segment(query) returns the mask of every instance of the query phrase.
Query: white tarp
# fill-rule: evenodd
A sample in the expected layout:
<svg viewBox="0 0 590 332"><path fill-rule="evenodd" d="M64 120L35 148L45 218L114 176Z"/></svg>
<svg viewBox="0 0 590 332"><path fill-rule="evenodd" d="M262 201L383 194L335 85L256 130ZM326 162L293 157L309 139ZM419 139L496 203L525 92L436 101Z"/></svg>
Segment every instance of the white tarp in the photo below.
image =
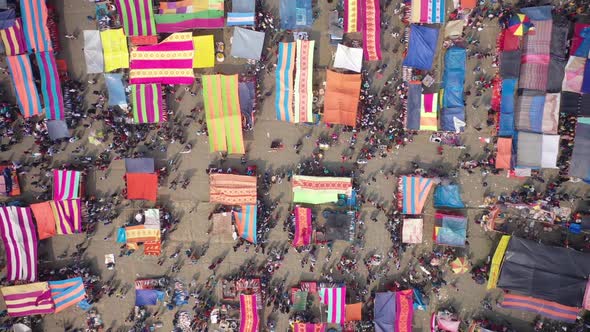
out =
<svg viewBox="0 0 590 332"><path fill-rule="evenodd" d="M102 47L101 39L100 34L98 30L84 30L84 53L86 65L87 73L90 74L98 73L102 73L104 69L104 63Z"/></svg>
<svg viewBox="0 0 590 332"><path fill-rule="evenodd" d="M363 56L363 48L351 48L341 44L338 44L334 62L334 67L337 68L347 69L359 73L361 72Z"/></svg>
<svg viewBox="0 0 590 332"><path fill-rule="evenodd" d="M233 34L231 49L231 56L233 57L249 59L260 60L261 55L265 37L265 33L242 28L236 27Z"/></svg>
<svg viewBox="0 0 590 332"><path fill-rule="evenodd" d="M517 149L517 166L527 168L556 168L557 159L559 150L559 135L547 135L524 132L518 132Z"/></svg>

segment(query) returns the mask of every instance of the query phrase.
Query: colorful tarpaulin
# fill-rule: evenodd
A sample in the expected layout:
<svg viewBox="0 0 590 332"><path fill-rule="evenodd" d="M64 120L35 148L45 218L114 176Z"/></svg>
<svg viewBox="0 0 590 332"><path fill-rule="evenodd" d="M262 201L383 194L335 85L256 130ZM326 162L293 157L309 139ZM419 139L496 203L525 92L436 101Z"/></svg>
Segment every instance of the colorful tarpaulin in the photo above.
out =
<svg viewBox="0 0 590 332"><path fill-rule="evenodd" d="M281 28L287 30L294 30L294 29L310 27L313 23L312 3L311 0L281 0L279 6Z"/></svg>
<svg viewBox="0 0 590 332"><path fill-rule="evenodd" d="M31 315L46 314L54 313L54 305L49 286L47 282L40 282L23 285L2 287L1 290L9 317L22 317Z"/></svg>
<svg viewBox="0 0 590 332"><path fill-rule="evenodd" d="M326 76L326 90L324 98L324 122L330 124L341 124L354 127L356 126L358 106L360 94L361 82L361 74L341 74L327 69Z"/></svg>
<svg viewBox="0 0 590 332"><path fill-rule="evenodd" d="M359 23L362 9L359 5L359 0L344 0L344 33L348 33L359 32L362 28Z"/></svg>
<svg viewBox="0 0 590 332"><path fill-rule="evenodd" d="M507 235L503 235L501 238L499 243L494 253L490 270L487 286L487 290L496 288L502 263L507 248L510 241L511 236Z"/></svg>
<svg viewBox="0 0 590 332"><path fill-rule="evenodd" d="M127 243L142 243L148 241L160 241L161 237L161 232L160 228L152 228L145 225L137 225L135 226L131 226L125 227L125 234Z"/></svg>
<svg viewBox="0 0 590 332"><path fill-rule="evenodd" d="M435 52L437 45L439 31L438 29L420 25L410 24L410 33L408 51L406 56L403 62L403 66L405 66L423 70L431 70L432 68Z"/></svg>
<svg viewBox="0 0 590 332"><path fill-rule="evenodd" d="M518 99L515 115L515 126L518 131L527 131L536 133L557 134L559 118L560 93L547 94L536 91L524 90L522 95Z"/></svg>
<svg viewBox="0 0 590 332"><path fill-rule="evenodd" d="M528 33L529 29L534 29L534 25L531 22L529 17L523 14L515 14L509 19L508 26L508 31L517 36L522 36Z"/></svg>
<svg viewBox="0 0 590 332"><path fill-rule="evenodd" d="M402 194L402 198L403 204L402 213L413 215L421 214L426 200L433 185L432 179L412 176L402 176L399 185L400 186L399 190Z"/></svg>
<svg viewBox="0 0 590 332"><path fill-rule="evenodd" d="M296 206L294 210L295 218L295 230L293 242L293 247L306 246L311 243L311 238L313 230L312 227L312 212L310 208Z"/></svg>
<svg viewBox="0 0 590 332"><path fill-rule="evenodd" d="M444 23L445 19L445 0L411 0L411 17L410 21L413 23Z"/></svg>
<svg viewBox="0 0 590 332"><path fill-rule="evenodd" d="M313 122L312 117L313 95L312 86L313 64L314 46L316 41L301 40L297 40L297 54L295 80L294 107L295 123L306 122Z"/></svg>
<svg viewBox="0 0 590 332"><path fill-rule="evenodd" d="M590 182L590 122L590 118L579 118L576 127L573 151L572 153L571 162L569 169L569 175L582 179L587 182Z"/></svg>
<svg viewBox="0 0 590 332"><path fill-rule="evenodd" d="M86 73L89 74L98 73L102 73L105 67L104 64L102 45L100 32L97 30L83 30L84 40L84 55L86 66Z"/></svg>
<svg viewBox="0 0 590 332"><path fill-rule="evenodd" d="M24 208L11 206L0 207L0 233L4 246L6 254L7 268L6 277L8 281L26 280L32 282L37 280L38 263L37 252L37 246L38 244L36 231L33 222L30 208Z"/></svg>
<svg viewBox="0 0 590 332"><path fill-rule="evenodd" d="M127 104L126 90L123 84L123 75L118 73L105 73L104 75L105 83L107 87L108 97L108 106L126 106Z"/></svg>
<svg viewBox="0 0 590 332"><path fill-rule="evenodd" d="M59 281L49 281L49 287L51 291L51 296L55 305L55 314L67 308L77 304L85 299L86 294L82 278L80 277L73 278Z"/></svg>
<svg viewBox="0 0 590 332"><path fill-rule="evenodd" d="M250 295L240 294L240 332L257 332L259 325L259 321L257 299L257 295L255 294Z"/></svg>
<svg viewBox="0 0 590 332"><path fill-rule="evenodd" d="M379 292L375 294L374 305L374 321L375 332L388 332L395 331L394 327L396 319L396 292Z"/></svg>
<svg viewBox="0 0 590 332"><path fill-rule="evenodd" d="M422 98L422 85L420 81L408 81L407 106L407 113L405 119L405 127L410 130L420 130Z"/></svg>
<svg viewBox="0 0 590 332"><path fill-rule="evenodd" d="M17 196L21 194L20 187L17 174L12 168L12 166L0 166L0 195L5 196Z"/></svg>
<svg viewBox="0 0 590 332"><path fill-rule="evenodd" d="M73 200L69 200L51 201L33 204L31 206L37 225L40 240L51 237L55 235L63 235L80 233L82 230L82 217L81 202L78 198Z"/></svg>
<svg viewBox="0 0 590 332"><path fill-rule="evenodd" d="M20 7L25 41L27 48L30 52L49 52L53 51L50 34L47 26L48 16L45 1L31 0L20 0Z"/></svg>
<svg viewBox="0 0 590 332"><path fill-rule="evenodd" d="M116 69L129 68L129 53L127 45L127 39L122 29L110 29L101 31L100 34L104 58L105 72L110 72Z"/></svg>
<svg viewBox="0 0 590 332"><path fill-rule="evenodd" d="M570 56L566 65L564 77L562 85L562 90L571 92L580 93L582 89L583 80L585 75L584 74L587 58L585 57Z"/></svg>
<svg viewBox="0 0 590 332"><path fill-rule="evenodd" d="M180 1L160 2L160 7L159 11L160 15L155 15L156 26L158 33L170 33L199 28L209 29L222 28L224 25L224 0L184 0Z"/></svg>
<svg viewBox="0 0 590 332"><path fill-rule="evenodd" d="M158 176L154 173L127 173L125 177L126 177L127 190L127 199L134 200L147 200L155 202L157 198Z"/></svg>
<svg viewBox="0 0 590 332"><path fill-rule="evenodd" d="M459 215L445 214L438 211L435 215L434 239L436 244L442 245L457 246L464 247L466 239L467 219L466 217Z"/></svg>
<svg viewBox="0 0 590 332"><path fill-rule="evenodd" d="M232 174L212 173L210 175L209 198L210 203L217 203L227 205L245 205L256 204L257 198L257 178L254 176L236 175Z"/></svg>
<svg viewBox="0 0 590 332"><path fill-rule="evenodd" d="M380 4L379 0L360 0L362 3L362 18L364 26L363 29L363 35L364 39L363 46L365 59L368 61L376 61L381 59L381 45L380 41L381 35L380 29L381 25L380 10Z"/></svg>
<svg viewBox="0 0 590 332"><path fill-rule="evenodd" d="M521 67L519 83L519 88L543 91L547 90L550 56L550 48L553 24L551 19L540 21L534 20L532 21L536 28L534 34L529 34L524 38L523 49L523 53L521 61Z"/></svg>
<svg viewBox="0 0 590 332"><path fill-rule="evenodd" d="M36 60L39 70L41 81L41 91L43 96L46 116L47 119L56 120L64 120L64 110L63 97L60 80L53 52L37 52L35 54Z"/></svg>
<svg viewBox="0 0 590 332"><path fill-rule="evenodd" d="M194 58L194 49L192 33L175 33L156 45L150 45L142 46L132 49L130 57L131 58L129 75L131 84L147 84L151 83L172 84L192 84L194 81L193 62Z"/></svg>
<svg viewBox="0 0 590 332"><path fill-rule="evenodd" d="M238 27L234 27L230 56L234 57L247 59L260 60L264 43L265 35L266 33Z"/></svg>
<svg viewBox="0 0 590 332"><path fill-rule="evenodd" d="M393 331L400 332L412 332L412 325L414 305L413 300L413 290L410 289L406 290L395 292L396 301L395 310L396 313L395 318L395 327Z"/></svg>
<svg viewBox="0 0 590 332"><path fill-rule="evenodd" d="M279 43L278 61L275 73L276 82L275 87L275 104L277 119L278 121L295 122L293 111L294 85L294 73L296 54L296 45L295 41L290 43Z"/></svg>
<svg viewBox="0 0 590 332"><path fill-rule="evenodd" d="M233 212L239 236L248 241L255 244L257 243L257 204L251 205L242 205L240 211L235 211Z"/></svg>
<svg viewBox="0 0 590 332"><path fill-rule="evenodd" d="M498 169L511 169L512 147L512 138L507 138L499 137L497 140L497 150L495 167Z"/></svg>
<svg viewBox="0 0 590 332"><path fill-rule="evenodd" d="M164 122L165 120L162 104L162 88L160 84L131 84L131 96L133 108L133 115L134 123L155 123Z"/></svg>
<svg viewBox="0 0 590 332"><path fill-rule="evenodd" d="M244 154L244 148L240 107L240 103L238 95L238 75L202 75L204 102L207 126L209 136L210 152L222 151L226 151L230 154Z"/></svg>
<svg viewBox="0 0 590 332"><path fill-rule="evenodd" d="M159 14L180 13L200 13L204 12L208 10L215 10L223 12L224 8L224 0L181 0L179 1L172 1L160 2L159 9Z"/></svg>
<svg viewBox="0 0 590 332"><path fill-rule="evenodd" d="M238 25L245 26L253 26L255 22L255 0L232 0L232 12L228 13L227 18L227 26L234 26Z"/></svg>
<svg viewBox="0 0 590 332"><path fill-rule="evenodd" d="M156 28L154 18L154 13L151 0L116 0L115 3L117 7L117 10L121 18L123 29L127 36L145 36L156 35Z"/></svg>
<svg viewBox="0 0 590 332"><path fill-rule="evenodd" d="M193 68L209 68L214 67L215 62L214 35L207 35L203 36L193 36L194 51Z"/></svg>
<svg viewBox="0 0 590 332"><path fill-rule="evenodd" d="M434 208L441 208L458 209L465 208L465 205L462 200L460 192L460 187L455 184L442 185L442 184L436 187L433 195L434 199Z"/></svg>
<svg viewBox="0 0 590 332"><path fill-rule="evenodd" d="M427 131L434 131L438 130L438 93L431 93L427 94L421 94L420 113L420 130Z"/></svg>
<svg viewBox="0 0 590 332"><path fill-rule="evenodd" d="M517 142L517 155L516 166L524 168L556 168L557 158L559 150L559 145L560 135L547 135L525 132L519 132Z"/></svg>
<svg viewBox="0 0 590 332"><path fill-rule="evenodd" d="M469 270L469 263L466 257L457 257L455 260L450 263L451 270L455 273L459 274L468 272Z"/></svg>
<svg viewBox="0 0 590 332"><path fill-rule="evenodd" d="M38 235L40 240L52 237L56 234L56 224L52 208L50 202L43 202L39 203L31 204L30 207L35 218L36 222Z"/></svg>
<svg viewBox="0 0 590 332"><path fill-rule="evenodd" d="M340 194L350 197L352 193L352 182L350 178L338 177L320 177L295 175L292 180L293 192L294 195L293 202L298 203L306 203L315 204L334 203L338 201Z"/></svg>
<svg viewBox="0 0 590 332"><path fill-rule="evenodd" d="M443 76L443 82L442 86L443 92L442 100L441 129L445 131L457 131L455 124L456 119L465 122L464 97L464 92L465 72L467 55L466 54L466 49L453 46L446 51L445 56L445 66Z"/></svg>
<svg viewBox="0 0 590 332"><path fill-rule="evenodd" d="M24 54L22 55L10 56L6 57L9 70L15 90L19 108L24 117L27 118L39 114L42 109L41 103L37 89L35 85L35 80L32 71L30 60L28 54Z"/></svg>
<svg viewBox="0 0 590 332"><path fill-rule="evenodd" d="M502 80L502 88L501 97L500 112L498 124L498 136L513 136L514 132L514 116L515 94L517 82L517 78L508 78Z"/></svg>
<svg viewBox="0 0 590 332"><path fill-rule="evenodd" d="M125 158L125 167L126 173L155 173L155 162L153 158Z"/></svg>
<svg viewBox="0 0 590 332"><path fill-rule="evenodd" d="M0 30L0 37L2 41L6 55L10 56L22 54L27 52L22 27L22 22L20 18L16 18L13 26Z"/></svg>
<svg viewBox="0 0 590 332"><path fill-rule="evenodd" d="M575 307L566 306L555 302L538 299L533 297L507 293L508 294L504 294L504 298L500 305L503 308L513 309L536 313L542 316L559 321L570 323L574 323L576 320L580 309Z"/></svg>
<svg viewBox="0 0 590 332"><path fill-rule="evenodd" d="M417 244L422 243L423 237L423 219L419 218L403 218L402 235L402 242L410 244Z"/></svg>
<svg viewBox="0 0 590 332"><path fill-rule="evenodd" d="M293 332L324 332L325 330L325 324L323 323L294 323Z"/></svg>
<svg viewBox="0 0 590 332"><path fill-rule="evenodd" d="M327 306L327 317L326 322L332 324L342 324L346 321L345 312L346 291L346 287L340 287L336 288L320 288L319 293L320 299L322 304Z"/></svg>

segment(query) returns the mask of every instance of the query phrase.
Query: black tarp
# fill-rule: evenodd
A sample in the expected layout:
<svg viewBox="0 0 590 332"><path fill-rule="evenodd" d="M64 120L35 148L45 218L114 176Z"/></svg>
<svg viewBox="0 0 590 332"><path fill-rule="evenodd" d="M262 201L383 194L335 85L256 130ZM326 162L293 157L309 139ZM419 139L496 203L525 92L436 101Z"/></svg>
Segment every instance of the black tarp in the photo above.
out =
<svg viewBox="0 0 590 332"><path fill-rule="evenodd" d="M350 241L350 229L352 222L352 216L348 214L340 213L332 213L327 217L326 228L326 239L329 241L334 241L339 240L346 241Z"/></svg>
<svg viewBox="0 0 590 332"><path fill-rule="evenodd" d="M590 271L590 255L565 248L548 246L532 241L512 237L505 255L498 283L498 287L528 296L555 302L568 306L581 307L585 289Z"/></svg>
<svg viewBox="0 0 590 332"><path fill-rule="evenodd" d="M581 94L572 92L562 91L560 111L569 115L582 116L590 116L590 94Z"/></svg>

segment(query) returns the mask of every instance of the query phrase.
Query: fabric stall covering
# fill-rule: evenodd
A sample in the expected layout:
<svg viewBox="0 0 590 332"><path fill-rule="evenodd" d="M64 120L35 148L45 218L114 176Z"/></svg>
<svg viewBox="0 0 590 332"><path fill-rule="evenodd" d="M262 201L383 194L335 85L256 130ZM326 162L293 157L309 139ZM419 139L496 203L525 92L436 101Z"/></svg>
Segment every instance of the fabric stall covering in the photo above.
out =
<svg viewBox="0 0 590 332"><path fill-rule="evenodd" d="M251 205L242 205L240 211L234 211L233 213L235 220L237 230L239 236L248 241L254 244L258 243L257 242L257 204Z"/></svg>
<svg viewBox="0 0 590 332"><path fill-rule="evenodd" d="M465 24L466 23L462 20L452 20L447 22L445 26L444 35L445 38L455 39L461 37L463 32L463 28Z"/></svg>
<svg viewBox="0 0 590 332"><path fill-rule="evenodd" d="M590 123L589 118L579 118L576 127L573 151L571 159L571 163L569 169L569 175L582 179L586 182L590 182Z"/></svg>
<svg viewBox="0 0 590 332"><path fill-rule="evenodd" d="M160 219L160 210L158 209L146 209L144 213L145 220L144 221L144 225L146 228L153 229L159 229L161 228Z"/></svg>
<svg viewBox="0 0 590 332"><path fill-rule="evenodd" d="M570 21L557 19L553 21L553 22L550 46L550 58L548 76L547 91L551 93L561 92L562 81L564 77L564 69L567 62L567 53L569 43L568 40L568 33L570 29L569 22Z"/></svg>
<svg viewBox="0 0 590 332"><path fill-rule="evenodd" d="M309 27L313 24L312 5L311 0L281 0L279 6L281 29L287 30L291 30Z"/></svg>
<svg viewBox="0 0 590 332"><path fill-rule="evenodd" d="M445 23L445 0L411 0L411 12L410 23Z"/></svg>
<svg viewBox="0 0 590 332"><path fill-rule="evenodd" d="M144 225L129 226L125 227L125 234L127 243L140 243L148 241L159 241L161 238L161 231L159 228L155 229L156 228L147 227L143 224Z"/></svg>
<svg viewBox="0 0 590 332"><path fill-rule="evenodd" d="M232 0L232 12L228 13L227 20L227 25L230 26L238 25L247 26L253 26L255 22L255 13L256 15L255 6L255 0Z"/></svg>
<svg viewBox="0 0 590 332"><path fill-rule="evenodd" d="M53 141L64 138L69 138L70 136L69 130L67 127L67 123L63 120L51 120L46 122L48 133L49 138Z"/></svg>
<svg viewBox="0 0 590 332"><path fill-rule="evenodd" d="M313 122L313 116L312 112L313 104L312 78L313 74L313 58L315 41L297 40L296 44L297 48L295 77L294 88L294 115L296 123L307 122Z"/></svg>
<svg viewBox="0 0 590 332"><path fill-rule="evenodd" d="M417 244L422 243L423 235L423 218L404 218L402 228L402 242L410 244Z"/></svg>
<svg viewBox="0 0 590 332"><path fill-rule="evenodd" d="M522 53L521 50L515 50L513 51L504 51L500 53L500 75L503 79L512 78L518 78L520 75L520 70Z"/></svg>
<svg viewBox="0 0 590 332"><path fill-rule="evenodd" d="M500 240L497 246L492 259L487 285L486 289L488 290L496 288L499 276L500 270L511 236L509 235L503 235Z"/></svg>
<svg viewBox="0 0 590 332"><path fill-rule="evenodd" d="M438 29L420 25L410 24L410 30L409 45L407 54L403 62L403 66L424 70L431 70L432 68L435 52L437 45L439 31Z"/></svg>
<svg viewBox="0 0 590 332"><path fill-rule="evenodd" d="M127 186L127 199L134 200L148 200L154 202L156 201L157 197L158 176L154 173L126 173L125 177Z"/></svg>
<svg viewBox="0 0 590 332"><path fill-rule="evenodd" d="M514 127L514 115L515 95L517 82L517 78L507 78L502 80L502 87L501 98L500 111L498 125L499 126L498 131L498 136L513 136L515 132Z"/></svg>
<svg viewBox="0 0 590 332"><path fill-rule="evenodd" d="M339 287L335 288L320 288L319 291L320 300L323 305L327 306L327 315L326 322L330 324L342 324L346 321L345 312L346 291L346 287Z"/></svg>
<svg viewBox="0 0 590 332"><path fill-rule="evenodd" d="M517 158L516 163L517 167L532 168L556 168L557 157L559 150L559 135L547 135L524 132L519 132L517 140Z"/></svg>
<svg viewBox="0 0 590 332"><path fill-rule="evenodd" d="M55 308L55 313L58 313L72 306L77 304L85 299L86 295L84 284L81 277L74 278L57 281L50 281L48 282Z"/></svg>
<svg viewBox="0 0 590 332"><path fill-rule="evenodd" d="M590 27L590 24L584 23L575 23L574 28L573 35L571 39L571 45L570 54L573 55L583 57L588 55L590 51L590 39L588 39L589 35L587 35L590 31L585 28Z"/></svg>
<svg viewBox="0 0 590 332"><path fill-rule="evenodd" d="M358 48L348 47L342 44L338 44L337 49L335 56L334 63L334 68L338 68L350 70L355 72L360 73L362 68L363 54L363 48Z"/></svg>
<svg viewBox="0 0 590 332"><path fill-rule="evenodd" d="M127 46L127 39L122 29L108 29L100 32L103 53L104 55L103 59L105 67L104 72L110 72L116 69L129 68L129 52Z"/></svg>
<svg viewBox="0 0 590 332"><path fill-rule="evenodd" d="M158 42L158 35L154 35L150 36L132 36L129 38L132 46L151 45L157 44Z"/></svg>
<svg viewBox="0 0 590 332"><path fill-rule="evenodd" d="M498 169L511 169L512 167L511 163L512 153L512 138L500 137L497 140L497 150L495 166Z"/></svg>
<svg viewBox="0 0 590 332"><path fill-rule="evenodd" d="M55 220L50 202L43 202L39 203L36 203L29 205L35 218L39 240L47 239L56 235L56 225Z"/></svg>
<svg viewBox="0 0 590 332"><path fill-rule="evenodd" d="M82 233L82 217L81 202L78 198L73 200L69 200L51 201L33 204L31 206L32 211L36 221L39 234L39 240L49 238L55 235L64 235Z"/></svg>
<svg viewBox="0 0 590 332"><path fill-rule="evenodd" d="M64 119L64 110L63 95L61 85L54 54L51 52L37 52L35 54L36 60L40 75L41 83L41 91L43 96L46 115L46 119L60 120Z"/></svg>
<svg viewBox="0 0 590 332"><path fill-rule="evenodd" d="M124 32L128 36L149 36L157 34L154 18L154 11L152 7L152 0L116 0L115 3L116 7L121 19Z"/></svg>
<svg viewBox="0 0 590 332"><path fill-rule="evenodd" d="M402 195L402 213L413 215L421 214L426 200L433 185L432 179L412 176L402 176L400 179L398 189Z"/></svg>
<svg viewBox="0 0 590 332"><path fill-rule="evenodd" d="M294 208L295 222L295 229L293 243L294 247L306 246L311 244L311 238L313 230L312 225L312 212L310 208L297 206Z"/></svg>
<svg viewBox="0 0 590 332"><path fill-rule="evenodd" d="M509 242L502 266L498 283L498 287L510 291L514 294L529 296L548 301L553 301L565 306L581 307L590 269L590 254L576 251L567 248L544 245L533 241L512 237Z"/></svg>
<svg viewBox="0 0 590 332"><path fill-rule="evenodd" d="M532 312L551 319L568 323L573 323L576 321L580 308L568 306L565 306L555 302L538 299L533 297L514 294L504 294L503 300L499 305L504 308Z"/></svg>
<svg viewBox="0 0 590 332"><path fill-rule="evenodd" d="M523 52L519 83L519 88L543 91L546 91L548 84L548 76L550 57L550 44L553 24L551 19L541 21L532 19L531 20L535 27L535 34L528 34L524 37Z"/></svg>
<svg viewBox="0 0 590 332"><path fill-rule="evenodd" d="M165 118L162 103L162 88L160 84L131 84L131 96L133 108L133 117L134 123L140 124L143 123L154 123L165 122Z"/></svg>
<svg viewBox="0 0 590 332"><path fill-rule="evenodd" d="M108 106L119 106L124 107L128 104L124 86L122 80L124 75L117 73L105 73L104 75L105 83L107 87L108 97Z"/></svg>
<svg viewBox="0 0 590 332"><path fill-rule="evenodd" d="M532 91L524 90L523 95L519 97L516 112L516 116L515 125L517 130L548 134L557 134L559 122L560 93L555 93L541 94L537 91Z"/></svg>
<svg viewBox="0 0 590 332"><path fill-rule="evenodd" d="M322 177L308 176L294 175L292 180L293 192L293 203L305 203L316 204L333 203L338 201L338 195L343 194L350 198L352 191L352 182L350 178L340 177Z"/></svg>
<svg viewBox="0 0 590 332"><path fill-rule="evenodd" d="M28 54L22 54L24 55L8 56L6 58L12 81L15 89L18 104L21 112L25 118L27 118L39 114L42 109L38 92L34 82L35 80L32 71L31 63Z"/></svg>
<svg viewBox="0 0 590 332"><path fill-rule="evenodd" d="M584 69L584 77L582 82L581 91L583 93L590 93L590 61L587 60Z"/></svg>
<svg viewBox="0 0 590 332"><path fill-rule="evenodd" d="M364 0L344 0L344 33L348 33L361 32L362 28L361 18L362 8L359 4L359 2Z"/></svg>
<svg viewBox="0 0 590 332"><path fill-rule="evenodd" d="M210 203L215 203L227 205L249 205L256 204L257 200L257 180L255 176L238 175L218 173L212 173L209 177L210 181L209 192L209 199Z"/></svg>
<svg viewBox="0 0 590 332"><path fill-rule="evenodd" d="M413 289L409 289L395 292L395 298L396 302L395 307L395 316L394 331L401 332L412 332L413 309L414 311L413 300Z"/></svg>
<svg viewBox="0 0 590 332"><path fill-rule="evenodd" d="M565 70L564 79L562 85L562 90L565 91L577 93L581 93L585 74L584 73L587 61L587 58L584 57L570 56L566 65Z"/></svg>
<svg viewBox="0 0 590 332"><path fill-rule="evenodd" d="M212 215L212 226L211 230L210 235L213 241L219 243L226 243L233 242L232 235L232 213L217 213Z"/></svg>
<svg viewBox="0 0 590 332"><path fill-rule="evenodd" d="M294 323L293 332L325 332L326 327L324 323Z"/></svg>
<svg viewBox="0 0 590 332"><path fill-rule="evenodd" d="M36 231L33 222L30 208L24 208L11 206L0 207L0 233L4 246L6 254L6 280L11 281L25 280L32 282L36 281L38 269L37 249L38 241Z"/></svg>
<svg viewBox="0 0 590 332"><path fill-rule="evenodd" d="M223 28L225 22L224 17L224 0L184 0L173 2L160 2L159 15L155 15L156 26L158 33L168 33L179 32L184 30L199 29L210 29Z"/></svg>
<svg viewBox="0 0 590 332"><path fill-rule="evenodd" d="M203 36L193 36L194 51L193 68L209 68L214 67L215 62L214 35L205 35Z"/></svg>
<svg viewBox="0 0 590 332"><path fill-rule="evenodd" d="M277 120L288 122L295 122L293 111L294 87L294 73L296 54L296 45L295 41L290 43L279 43L278 60L275 72L275 78L276 82L275 87L275 105Z"/></svg>
<svg viewBox="0 0 590 332"><path fill-rule="evenodd" d="M360 95L361 81L361 74L341 74L327 69L326 76L326 89L324 99L324 122L330 124L340 124L355 127L356 125L359 99Z"/></svg>
<svg viewBox="0 0 590 332"><path fill-rule="evenodd" d="M454 184L444 185L441 184L436 187L434 191L434 208L445 208L458 209L465 208L465 205L461 198L459 185Z"/></svg>
<svg viewBox="0 0 590 332"><path fill-rule="evenodd" d="M325 239L330 242L341 241L346 241L350 243L352 234L351 233L351 228L354 228L354 213L331 213L327 218L325 226L326 230L325 235Z"/></svg>
<svg viewBox="0 0 590 332"><path fill-rule="evenodd" d="M231 56L234 57L248 59L260 60L261 55L265 37L265 33L242 28L236 26L234 29L231 48Z"/></svg>
<svg viewBox="0 0 590 332"><path fill-rule="evenodd" d="M463 88L465 80L466 52L465 48L455 47L451 47L446 51L445 58L445 66L443 76L443 82L442 87L443 91L442 102L441 129L445 131L457 131L455 124L455 119L465 122L464 100L463 95L464 93Z"/></svg>
<svg viewBox="0 0 590 332"><path fill-rule="evenodd" d="M185 33L174 33L156 45L152 45L140 46L132 49L130 56L130 69L129 76L131 84L148 84L152 83L165 84L190 84L194 83L193 61L194 61L194 46L191 32Z"/></svg>
<svg viewBox="0 0 590 332"><path fill-rule="evenodd" d="M158 301L163 301L165 297L165 293L154 289L135 289L135 306L148 306L157 305Z"/></svg>
<svg viewBox="0 0 590 332"><path fill-rule="evenodd" d="M571 115L587 117L590 116L590 94L582 94L564 91L562 93L560 111L566 114Z"/></svg>
<svg viewBox="0 0 590 332"><path fill-rule="evenodd" d="M54 305L49 286L47 282L39 282L22 285L1 287L1 290L6 307L7 312L10 317L22 317L32 315L36 315L49 314L54 312Z"/></svg>
<svg viewBox="0 0 590 332"><path fill-rule="evenodd" d="M255 107L256 89L255 82L251 80L247 81L238 83L238 92L240 103L240 111L243 119L245 120L244 127L248 129L252 129L253 127Z"/></svg>
<svg viewBox="0 0 590 332"><path fill-rule="evenodd" d="M257 299L257 295L255 294L250 295L240 294L240 332L253 332L258 331L259 325L259 319Z"/></svg>
<svg viewBox="0 0 590 332"><path fill-rule="evenodd" d="M102 73L105 67L104 62L102 46L101 39L101 33L97 30L83 30L84 42L84 55L86 66L86 74Z"/></svg>
<svg viewBox="0 0 590 332"><path fill-rule="evenodd" d="M380 40L381 36L380 26L381 28L380 7L379 0L360 0L362 7L362 14L361 18L363 26L363 48L366 61L374 61L381 60L382 57L381 52L381 44Z"/></svg>
<svg viewBox="0 0 590 332"><path fill-rule="evenodd" d="M374 321L375 332L388 332L395 331L396 313L396 292L379 292L375 294L374 305Z"/></svg>
<svg viewBox="0 0 590 332"><path fill-rule="evenodd" d="M441 213L443 212L437 212L435 216L434 239L436 244L441 245L456 246L461 247L465 246L467 223L467 218L460 215Z"/></svg>
<svg viewBox="0 0 590 332"><path fill-rule="evenodd" d="M422 85L420 81L408 81L407 108L405 123L406 129L413 130L420 130L421 124L422 94ZM432 121L429 119L425 119L425 126L427 121Z"/></svg>
<svg viewBox="0 0 590 332"><path fill-rule="evenodd" d="M21 18L16 18L13 25L9 27L0 30L0 37L2 41L4 48L5 54L8 56L19 55L27 52L27 50L24 38L22 22Z"/></svg>
<svg viewBox="0 0 590 332"><path fill-rule="evenodd" d="M209 140L210 152L222 151L226 151L230 154L244 154L244 146L242 132L242 124L240 110L240 103L238 93L238 75L202 75L204 103Z"/></svg>
<svg viewBox="0 0 590 332"><path fill-rule="evenodd" d="M125 158L125 165L126 173L155 173L155 162L153 158Z"/></svg>
<svg viewBox="0 0 590 332"><path fill-rule="evenodd" d="M53 50L50 34L47 27L48 15L46 5L44 1L32 0L20 0L20 8L25 41L28 51L33 53L38 52L52 52Z"/></svg>
<svg viewBox="0 0 590 332"><path fill-rule="evenodd" d="M20 187L17 174L13 169L12 171L12 166L5 165L0 167L0 196L7 196L9 197L18 196L21 194Z"/></svg>
<svg viewBox="0 0 590 332"><path fill-rule="evenodd" d="M362 303L358 302L360 303L349 304L345 304L345 318L347 322L354 321L361 321L362 319Z"/></svg>

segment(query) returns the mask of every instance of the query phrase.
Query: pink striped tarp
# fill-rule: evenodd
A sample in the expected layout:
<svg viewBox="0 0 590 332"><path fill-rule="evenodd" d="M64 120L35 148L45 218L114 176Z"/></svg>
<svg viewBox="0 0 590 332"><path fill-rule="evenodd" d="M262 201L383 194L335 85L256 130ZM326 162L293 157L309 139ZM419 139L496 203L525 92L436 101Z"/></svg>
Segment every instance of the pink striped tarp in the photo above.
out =
<svg viewBox="0 0 590 332"><path fill-rule="evenodd" d="M56 200L73 199L80 198L80 187L82 172L78 171L66 170L53 170L53 199Z"/></svg>
<svg viewBox="0 0 590 332"><path fill-rule="evenodd" d="M11 206L0 207L0 235L5 247L7 262L7 271L6 278L10 281L24 280L33 282L37 280L38 265L37 254L37 235L33 222L30 208L26 208Z"/></svg>
<svg viewBox="0 0 590 332"><path fill-rule="evenodd" d="M337 324L343 324L346 320L345 314L346 312L345 305L346 299L346 287L341 287L337 288L320 288L319 293L322 304L327 305L328 310L327 319L326 323Z"/></svg>
<svg viewBox="0 0 590 332"><path fill-rule="evenodd" d="M7 56L17 55L22 54L27 52L22 29L22 23L21 18L15 19L15 24L11 27L0 30L0 36L4 45L5 51Z"/></svg>
<svg viewBox="0 0 590 332"><path fill-rule="evenodd" d="M294 210L295 218L295 232L293 242L293 246L297 247L309 245L311 241L312 229L312 214L310 208L301 207L297 206Z"/></svg>
<svg viewBox="0 0 590 332"><path fill-rule="evenodd" d="M380 16L380 5L379 0L360 0L362 3L362 18L364 43L363 41L364 56L367 61L375 61L381 59L381 50L380 39L381 35L380 30L381 21Z"/></svg>
<svg viewBox="0 0 590 332"><path fill-rule="evenodd" d="M258 332L259 320L257 304L257 298L256 294L248 295L240 294L240 332Z"/></svg>
<svg viewBox="0 0 590 332"><path fill-rule="evenodd" d="M29 284L13 286L2 287L1 290L9 317L22 317L31 315L46 314L54 313L55 307L54 302L51 295L51 291L47 282L38 282Z"/></svg>

